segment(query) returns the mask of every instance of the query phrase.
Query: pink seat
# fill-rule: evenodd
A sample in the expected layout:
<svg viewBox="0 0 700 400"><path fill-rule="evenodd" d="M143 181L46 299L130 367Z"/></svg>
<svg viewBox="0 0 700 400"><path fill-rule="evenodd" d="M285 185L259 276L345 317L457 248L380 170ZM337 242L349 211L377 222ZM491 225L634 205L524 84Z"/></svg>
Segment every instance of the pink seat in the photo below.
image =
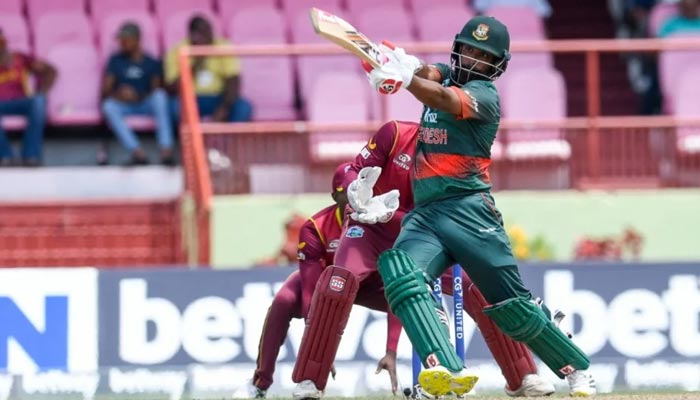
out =
<svg viewBox="0 0 700 400"><path fill-rule="evenodd" d="M474 14L472 10L463 4L459 5L443 5L425 8L415 14L415 19L418 39L422 41L435 41L452 42L456 34L459 33L462 27ZM449 54L451 47L446 47L443 52L426 54L423 57L427 63L436 63L440 62L449 64L450 60Z"/></svg>
<svg viewBox="0 0 700 400"><path fill-rule="evenodd" d="M372 9L378 7L386 7L405 8L404 0L384 0L380 2L373 0L345 0L346 8L349 14L355 16L360 14L364 12L369 9ZM385 19L393 19L393 16L385 15Z"/></svg>
<svg viewBox="0 0 700 400"><path fill-rule="evenodd" d="M219 17L223 23L227 24L235 14L248 8L258 8L277 9L277 0L239 0L235 1L227 0L216 0Z"/></svg>
<svg viewBox="0 0 700 400"><path fill-rule="evenodd" d="M530 68L516 71L504 81L505 90L501 98L502 114L510 120L530 122L547 121L558 121L566 118L566 92L564 80L560 72L554 69ZM557 129L536 129L532 130L517 129L508 131L506 153L507 158L514 160L533 158L550 158L569 159L571 152L570 144L564 139L561 131Z"/></svg>
<svg viewBox="0 0 700 400"><path fill-rule="evenodd" d="M4 0L0 2L0 16L17 15L21 15L23 10L22 11L22 6L23 0Z"/></svg>
<svg viewBox="0 0 700 400"><path fill-rule="evenodd" d="M413 121L419 121L423 110L423 104L418 101L412 94L405 90L401 90L393 95L385 96L372 91L370 87L365 83L370 92L371 115L374 120L385 121L390 120ZM385 101L386 107L385 115L382 111L382 105Z"/></svg>
<svg viewBox="0 0 700 400"><path fill-rule="evenodd" d="M700 65L696 64L682 72L678 78L678 87L675 93L675 107L672 114L677 117L684 118L696 119L698 115L698 105L700 105L700 74ZM683 153L696 154L700 153L700 128L679 128L677 131L676 144L679 151Z"/></svg>
<svg viewBox="0 0 700 400"><path fill-rule="evenodd" d="M667 112L672 112L676 106L677 100L676 92L680 89L679 78L688 68L700 66L700 53L691 49L686 51L664 51L660 52L658 57L659 79L661 90L664 95L664 107ZM666 40L673 40L673 38L696 37L700 35L687 34L676 34L670 37Z"/></svg>
<svg viewBox="0 0 700 400"><path fill-rule="evenodd" d="M97 27L98 26L103 23L104 19L109 16L115 14L121 14L130 13L136 15L150 14L150 0L90 0L90 4L91 16Z"/></svg>
<svg viewBox="0 0 700 400"><path fill-rule="evenodd" d="M262 7L256 7L245 8L232 15L231 19L226 20L226 31L232 42L236 43L259 44L278 44L285 43L287 33L286 20L282 12L274 8ZM265 21L265 24L253 24L249 21Z"/></svg>
<svg viewBox="0 0 700 400"><path fill-rule="evenodd" d="M328 71L318 77L317 81L312 90L307 107L309 121L315 123L362 123L368 121L369 114L368 95L368 88L365 78L355 74L350 74ZM310 135L311 155L313 161L317 162L347 160L355 156L365 144L369 136L369 132L361 131L342 131L338 132L315 132Z"/></svg>
<svg viewBox="0 0 700 400"><path fill-rule="evenodd" d="M86 14L86 0L26 0L27 4L27 11L29 19L33 25L37 23L42 15L49 13L62 12L70 13L74 12Z"/></svg>
<svg viewBox="0 0 700 400"><path fill-rule="evenodd" d="M145 52L156 58L160 57L161 53L159 38L158 25L150 14L145 12L131 11L133 12L117 12L104 17L103 23L99 26L99 45L101 60L106 61L118 48L116 35L121 25L128 21L135 23L141 28L141 45Z"/></svg>
<svg viewBox="0 0 700 400"><path fill-rule="evenodd" d="M241 84L242 95L253 103L254 115L255 120L297 120L297 113L295 107L294 77L292 59L288 56L265 56L257 57L245 56L240 58L242 63ZM255 7L243 9L235 14L228 25L229 38L236 44L258 44L262 43L273 44L284 43L286 34L285 19L281 11L273 8ZM266 21L266 24L251 24L250 21Z"/></svg>
<svg viewBox="0 0 700 400"><path fill-rule="evenodd" d="M524 40L545 39L546 36L543 22L541 18L532 8L524 6L498 6L489 8L484 14L489 16L493 16L507 26L510 34L511 41L518 40Z"/></svg>
<svg viewBox="0 0 700 400"><path fill-rule="evenodd" d="M199 11L210 14L213 14L212 0L153 0L156 17L162 23L166 22L170 17L171 15L186 12L193 14Z"/></svg>
<svg viewBox="0 0 700 400"><path fill-rule="evenodd" d="M212 11L196 10L194 11L180 11L169 15L162 26L163 44L166 52L179 43L188 37L188 24L191 18L195 15L201 15L208 19L212 26L215 37L221 37L223 32L219 20Z"/></svg>
<svg viewBox="0 0 700 400"><path fill-rule="evenodd" d="M39 56L46 56L54 46L69 44L75 44L89 46L94 46L94 37L90 22L85 14L80 12L53 12L43 14L34 25L35 54Z"/></svg>
<svg viewBox="0 0 700 400"><path fill-rule="evenodd" d="M335 71L355 74L361 70L359 59L349 54L301 56L296 57L296 61L300 94L303 100L310 92L313 84L318 76L323 73L329 71ZM296 23L292 24L291 29L292 38L295 43L311 43L328 44L329 42L315 33L310 23L308 15L302 14L297 16ZM333 12L342 17L344 15L337 10L329 8L325 11Z"/></svg>
<svg viewBox="0 0 700 400"><path fill-rule="evenodd" d="M283 11L286 16L288 21L297 21L300 14L306 15L307 20L306 24L310 26L309 17L309 9L312 7L316 7L326 11L333 12L342 8L341 0L282 0Z"/></svg>
<svg viewBox="0 0 700 400"><path fill-rule="evenodd" d="M439 5L433 0L408 0L408 3L415 16L417 16L421 14L430 10L430 8L438 6L439 7L463 7L467 8L470 1L460 0L440 0ZM461 22L460 29L466 22L466 20Z"/></svg>
<svg viewBox="0 0 700 400"><path fill-rule="evenodd" d="M12 15L4 14L0 13L0 28L7 39L8 46L12 50L31 54L31 48L28 29L26 22L20 14Z"/></svg>
<svg viewBox="0 0 700 400"><path fill-rule="evenodd" d="M55 65L58 71L56 82L48 97L48 116L52 123L62 125L78 125L95 124L99 122L100 118L98 101L99 93L100 72L98 68L98 56L94 47L68 44L53 46L46 58Z"/></svg>
<svg viewBox="0 0 700 400"><path fill-rule="evenodd" d="M381 42L381 40L386 39L394 43L411 42L415 40L413 32L413 18L403 6L387 5L383 2L378 6L369 7L362 9L358 9L356 14L353 14L353 25L370 39L377 43Z"/></svg>
<svg viewBox="0 0 700 400"><path fill-rule="evenodd" d="M653 7L650 13L648 23L648 35L652 37L657 36L661 27L669 18L678 14L678 9L675 3L660 2Z"/></svg>

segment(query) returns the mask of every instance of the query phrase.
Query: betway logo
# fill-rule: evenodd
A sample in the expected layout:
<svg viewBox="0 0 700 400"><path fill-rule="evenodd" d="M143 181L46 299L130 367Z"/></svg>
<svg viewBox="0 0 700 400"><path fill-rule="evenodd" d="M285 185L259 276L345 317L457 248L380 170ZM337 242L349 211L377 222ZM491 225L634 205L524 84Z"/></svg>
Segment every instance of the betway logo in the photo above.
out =
<svg viewBox="0 0 700 400"><path fill-rule="evenodd" d="M699 330L700 294L697 275L675 275L669 277L668 288L661 293L642 288L626 289L617 294L607 303L602 296L590 290L574 289L574 274L568 271L550 271L545 274L544 282L545 292L545 302L552 308L560 308L568 314L561 326L564 331L571 331L574 335L574 340L588 355L594 355L605 347L608 343L618 352L629 357L639 358L655 356L670 348L681 356L696 357L700 355L700 334ZM579 315L581 322L580 330L574 332L574 315Z"/></svg>

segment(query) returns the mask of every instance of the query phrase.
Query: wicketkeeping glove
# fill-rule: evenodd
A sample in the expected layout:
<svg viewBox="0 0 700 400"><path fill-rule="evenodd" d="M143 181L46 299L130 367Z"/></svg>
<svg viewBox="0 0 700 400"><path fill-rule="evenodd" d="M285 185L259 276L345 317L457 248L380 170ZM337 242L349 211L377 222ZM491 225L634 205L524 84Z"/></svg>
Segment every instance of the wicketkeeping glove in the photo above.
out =
<svg viewBox="0 0 700 400"><path fill-rule="evenodd" d="M365 167L359 173L357 178L348 187L348 200L350 205L354 211L350 216L355 220L364 223L373 224L379 222L388 222L398 208L399 204L399 194L398 190L394 190L385 194L373 197L373 188L381 173L381 167Z"/></svg>

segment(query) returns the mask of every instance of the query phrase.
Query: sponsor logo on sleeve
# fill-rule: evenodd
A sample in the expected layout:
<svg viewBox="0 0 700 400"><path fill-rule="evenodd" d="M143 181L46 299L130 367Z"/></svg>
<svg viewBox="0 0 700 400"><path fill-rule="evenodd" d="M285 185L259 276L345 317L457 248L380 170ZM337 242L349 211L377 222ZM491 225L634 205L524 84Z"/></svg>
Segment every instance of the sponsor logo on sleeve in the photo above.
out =
<svg viewBox="0 0 700 400"><path fill-rule="evenodd" d="M364 233L364 229L362 227L358 226L352 226L346 231L346 235L345 236L349 238L358 238L363 237Z"/></svg>

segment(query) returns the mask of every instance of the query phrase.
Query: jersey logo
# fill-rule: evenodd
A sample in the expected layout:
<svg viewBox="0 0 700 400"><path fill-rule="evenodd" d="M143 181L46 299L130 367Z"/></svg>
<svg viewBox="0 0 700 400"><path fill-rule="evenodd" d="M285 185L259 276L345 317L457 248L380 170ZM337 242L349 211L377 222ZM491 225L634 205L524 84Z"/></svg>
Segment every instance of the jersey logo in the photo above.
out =
<svg viewBox="0 0 700 400"><path fill-rule="evenodd" d="M363 237L364 233L364 229L362 227L356 226L351 226L347 231L345 236L349 238L358 238Z"/></svg>
<svg viewBox="0 0 700 400"><path fill-rule="evenodd" d="M336 240L333 240L329 243L327 251L330 252L335 252L339 245L339 239L334 239Z"/></svg>
<svg viewBox="0 0 700 400"><path fill-rule="evenodd" d="M345 278L338 276L332 276L329 285L330 290L337 292L342 292L344 288L346 282Z"/></svg>
<svg viewBox="0 0 700 400"><path fill-rule="evenodd" d="M377 145L374 141L374 137L373 137L369 139L368 146L369 150L375 150L377 146Z"/></svg>
<svg viewBox="0 0 700 400"><path fill-rule="evenodd" d="M490 29L488 25L482 23L478 25L476 29L472 32L473 37L477 40L482 41L488 40L489 36L488 35L489 29Z"/></svg>
<svg viewBox="0 0 700 400"><path fill-rule="evenodd" d="M405 153L402 153L396 157L393 161L393 163L403 169L408 170L410 169L409 164L408 164L411 160L411 156Z"/></svg>
<svg viewBox="0 0 700 400"><path fill-rule="evenodd" d="M297 256L297 260L302 261L304 261L306 258L305 254L301 251L298 251Z"/></svg>
<svg viewBox="0 0 700 400"><path fill-rule="evenodd" d="M370 151L366 148L368 147L363 147L361 151L360 152L361 157L366 160L367 159L368 159L370 155Z"/></svg>
<svg viewBox="0 0 700 400"><path fill-rule="evenodd" d="M298 245L298 249L300 250L303 249L306 245L306 243L302 241L302 243L301 241Z"/></svg>
<svg viewBox="0 0 700 400"><path fill-rule="evenodd" d="M423 120L424 122L433 123L437 123L437 112L432 112L432 109L428 107L427 106L423 116Z"/></svg>

